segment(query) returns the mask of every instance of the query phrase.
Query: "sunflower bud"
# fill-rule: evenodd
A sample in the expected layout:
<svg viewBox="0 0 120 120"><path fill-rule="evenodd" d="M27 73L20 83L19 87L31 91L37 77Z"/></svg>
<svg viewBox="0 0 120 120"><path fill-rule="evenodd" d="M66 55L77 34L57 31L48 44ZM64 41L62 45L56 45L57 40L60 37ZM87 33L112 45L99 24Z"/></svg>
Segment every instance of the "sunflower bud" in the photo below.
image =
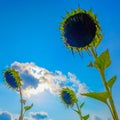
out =
<svg viewBox="0 0 120 120"><path fill-rule="evenodd" d="M66 88L61 89L60 93L60 97L64 105L66 105L68 107L73 107L74 104L77 103L77 99L75 94L74 91L66 87Z"/></svg>
<svg viewBox="0 0 120 120"><path fill-rule="evenodd" d="M4 74L4 79L7 86L9 86L9 87L17 90L22 84L22 81L20 77L18 72L14 69L12 68L8 68L10 69L5 70L3 74Z"/></svg>

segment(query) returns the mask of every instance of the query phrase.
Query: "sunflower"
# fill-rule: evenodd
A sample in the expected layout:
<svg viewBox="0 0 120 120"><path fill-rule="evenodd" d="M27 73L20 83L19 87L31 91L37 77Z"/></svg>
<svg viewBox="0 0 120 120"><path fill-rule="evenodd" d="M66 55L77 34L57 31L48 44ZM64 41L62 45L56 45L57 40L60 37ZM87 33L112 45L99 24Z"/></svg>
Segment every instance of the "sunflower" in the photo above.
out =
<svg viewBox="0 0 120 120"><path fill-rule="evenodd" d="M9 87L17 90L22 84L22 81L20 77L18 72L14 69L13 68L9 68L3 72L4 76L4 80L7 86Z"/></svg>
<svg viewBox="0 0 120 120"><path fill-rule="evenodd" d="M64 42L64 43L70 50L80 52L78 51L84 50L88 50L88 48L93 47L97 47L102 39L103 35L101 33L101 28L97 19L96 15L92 13L92 10L86 11L79 8L77 9L72 11L71 13L67 12L66 11L66 16L63 20L60 25L60 29L62 34L62 38Z"/></svg>
<svg viewBox="0 0 120 120"><path fill-rule="evenodd" d="M67 88L62 88L60 92L60 98L65 106L69 107L73 107L74 104L78 102L77 101L76 95L73 90L69 89L71 88L65 87Z"/></svg>

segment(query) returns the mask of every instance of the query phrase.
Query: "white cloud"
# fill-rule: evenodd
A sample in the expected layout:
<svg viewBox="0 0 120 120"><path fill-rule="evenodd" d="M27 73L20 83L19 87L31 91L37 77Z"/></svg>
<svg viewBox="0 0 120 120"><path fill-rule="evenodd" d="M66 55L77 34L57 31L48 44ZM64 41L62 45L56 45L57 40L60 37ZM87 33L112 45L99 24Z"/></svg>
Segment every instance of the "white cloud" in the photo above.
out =
<svg viewBox="0 0 120 120"><path fill-rule="evenodd" d="M80 82L75 75L69 72L68 71L68 75L64 75L61 71L56 70L55 72L52 72L44 68L38 66L33 63L23 63L15 62L10 66L12 67L19 71L21 77L23 81L23 95L29 98L30 97L33 95L37 95L37 94L42 92L46 90L47 90L52 94L59 94L60 89L67 86L73 89L74 89L77 94L77 95L84 92L87 92L87 88L85 84L81 83Z"/></svg>
<svg viewBox="0 0 120 120"><path fill-rule="evenodd" d="M113 120L110 118L106 119L109 120Z"/></svg>
<svg viewBox="0 0 120 120"><path fill-rule="evenodd" d="M92 120L101 120L103 119L98 116L97 115L93 115L92 118Z"/></svg>
<svg viewBox="0 0 120 120"><path fill-rule="evenodd" d="M68 81L69 79L68 83L69 81L68 85L66 84L68 87L70 83L71 84L71 88L74 89L74 90L77 94L77 96L80 96L80 93L86 93L87 91L87 87L85 83L80 83L80 80L77 79L76 75L72 74L73 73L68 72Z"/></svg>
<svg viewBox="0 0 120 120"><path fill-rule="evenodd" d="M24 116L24 120L51 120L53 119L49 118L48 113L44 112L30 112L29 116L28 117ZM20 115L11 114L10 112L4 111L0 111L0 120L18 120L19 116Z"/></svg>
<svg viewBox="0 0 120 120"><path fill-rule="evenodd" d="M48 119L48 114L45 112L31 112L30 114L31 118L32 118L36 120L43 120Z"/></svg>
<svg viewBox="0 0 120 120"><path fill-rule="evenodd" d="M10 113L6 111L1 111L0 114L0 120L13 120L12 117L11 113Z"/></svg>

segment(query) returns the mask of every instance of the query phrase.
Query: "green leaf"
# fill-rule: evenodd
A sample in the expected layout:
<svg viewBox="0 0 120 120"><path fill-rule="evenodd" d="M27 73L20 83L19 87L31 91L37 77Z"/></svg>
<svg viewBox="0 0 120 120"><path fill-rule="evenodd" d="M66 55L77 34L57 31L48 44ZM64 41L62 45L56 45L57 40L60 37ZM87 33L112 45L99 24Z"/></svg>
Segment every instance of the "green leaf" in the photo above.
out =
<svg viewBox="0 0 120 120"><path fill-rule="evenodd" d="M84 106L85 102L84 102L80 104L80 108L82 108Z"/></svg>
<svg viewBox="0 0 120 120"><path fill-rule="evenodd" d="M33 106L33 104L29 105L31 106L24 106L24 110L26 111L30 110Z"/></svg>
<svg viewBox="0 0 120 120"><path fill-rule="evenodd" d="M89 114L88 114L84 116L83 115L83 120L88 120L89 116Z"/></svg>
<svg viewBox="0 0 120 120"><path fill-rule="evenodd" d="M91 92L89 93L85 93L81 94L81 95L89 97L95 99L104 103L107 104L107 100L109 95L108 94L107 92L98 92L100 93L95 92Z"/></svg>
<svg viewBox="0 0 120 120"><path fill-rule="evenodd" d="M74 109L72 110L79 114L79 111Z"/></svg>
<svg viewBox="0 0 120 120"><path fill-rule="evenodd" d="M107 83L110 89L111 91L112 89L112 87L116 80L116 76L114 76L107 82L109 83Z"/></svg>
<svg viewBox="0 0 120 120"><path fill-rule="evenodd" d="M107 49L106 51L104 51L101 55L97 57L94 63L94 67L99 69L104 70L110 66L111 62L109 52Z"/></svg>

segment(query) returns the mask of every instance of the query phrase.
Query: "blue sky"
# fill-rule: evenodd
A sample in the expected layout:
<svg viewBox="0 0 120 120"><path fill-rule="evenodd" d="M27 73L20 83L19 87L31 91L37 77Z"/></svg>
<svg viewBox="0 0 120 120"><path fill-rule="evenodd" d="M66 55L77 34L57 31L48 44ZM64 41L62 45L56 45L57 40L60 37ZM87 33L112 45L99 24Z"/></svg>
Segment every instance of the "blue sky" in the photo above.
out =
<svg viewBox="0 0 120 120"><path fill-rule="evenodd" d="M120 18L119 13L120 9L119 4L120 4L119 0L99 0L101 1L93 0L92 1L86 0L62 0L58 1L54 0L16 0L3 0L5 1L0 0L0 39L1 43L0 48L1 53L0 54L0 72L1 70L0 79L0 119L6 115L7 115L6 120L9 120L10 116L14 117L19 114L19 95L14 91L5 86L5 84L3 81L3 76L2 71L9 67L13 67L19 70L24 79L25 83L23 93L24 91L24 97L27 101L27 104L34 103L33 107L26 115L26 117L37 120L37 117L41 117L44 120L72 120L74 119L79 120L79 117L71 109L67 109L61 102L58 96L58 92L61 86L60 85L61 81L65 81L65 86L69 86L74 85L77 89L78 95L80 91L103 91L104 89L99 75L97 70L93 68L88 68L87 64L94 59L90 56L87 53L83 52L83 57L80 57L77 53L73 56L71 52L64 46L59 29L59 24L64 16L66 11L70 11L77 8L79 3L81 8L86 10L93 9L93 13L95 13L98 15L98 19L101 25L104 37L101 43L97 49L98 54L107 49L108 48L110 52L112 63L111 67L106 71L106 75L107 79L111 78L113 75L117 75L117 81L113 88L113 95L119 116L120 116L120 97L119 93L120 89L120 61L119 63L120 55L120 44L119 40L120 36L120 23L119 25ZM111 117L107 108L101 103L92 99L79 97L79 102L85 101L86 103L83 109L83 113L89 113L91 117L90 120L106 120ZM29 85L33 88L28 91L26 89ZM38 71L42 71L41 72L40 76L36 76ZM31 72L30 69L35 70L35 72Z"/></svg>

